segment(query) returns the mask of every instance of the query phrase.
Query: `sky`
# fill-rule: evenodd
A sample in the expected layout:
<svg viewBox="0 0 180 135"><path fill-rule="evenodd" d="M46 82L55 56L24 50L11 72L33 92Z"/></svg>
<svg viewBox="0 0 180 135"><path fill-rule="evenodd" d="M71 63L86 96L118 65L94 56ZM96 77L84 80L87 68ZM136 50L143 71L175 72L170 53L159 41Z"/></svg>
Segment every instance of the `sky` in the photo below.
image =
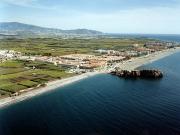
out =
<svg viewBox="0 0 180 135"><path fill-rule="evenodd" d="M162 34L180 34L180 0L0 0L0 22L18 22L36 25L45 27L65 29L71 29L84 28L96 30L109 33L129 33Z"/></svg>

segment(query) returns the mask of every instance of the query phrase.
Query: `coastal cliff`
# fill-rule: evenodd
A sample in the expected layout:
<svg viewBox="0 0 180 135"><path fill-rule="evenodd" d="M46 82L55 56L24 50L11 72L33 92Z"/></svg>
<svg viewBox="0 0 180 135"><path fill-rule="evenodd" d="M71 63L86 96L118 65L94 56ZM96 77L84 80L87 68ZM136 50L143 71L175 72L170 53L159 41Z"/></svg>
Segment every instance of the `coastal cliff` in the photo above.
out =
<svg viewBox="0 0 180 135"><path fill-rule="evenodd" d="M163 73L161 71L157 70L136 70L130 71L126 70L123 70L119 71L113 71L109 74L115 75L119 77L130 78L152 78L156 79L161 78L163 77Z"/></svg>

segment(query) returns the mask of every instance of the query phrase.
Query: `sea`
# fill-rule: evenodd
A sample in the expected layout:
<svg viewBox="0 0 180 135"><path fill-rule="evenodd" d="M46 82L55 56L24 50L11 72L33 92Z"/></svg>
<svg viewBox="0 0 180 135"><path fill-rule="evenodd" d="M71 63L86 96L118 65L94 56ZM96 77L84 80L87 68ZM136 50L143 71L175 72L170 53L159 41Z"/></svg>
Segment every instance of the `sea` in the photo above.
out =
<svg viewBox="0 0 180 135"><path fill-rule="evenodd" d="M141 67L138 68L143 69L159 69L163 71L164 77L161 79L154 80L150 79L127 79L121 78L107 74L100 74L74 83L43 94L14 104L0 109L0 135L180 135L180 53L176 53L172 55Z"/></svg>
<svg viewBox="0 0 180 135"><path fill-rule="evenodd" d="M171 42L180 43L180 34L108 34L105 36L115 38L130 38L145 39L154 39L167 42Z"/></svg>

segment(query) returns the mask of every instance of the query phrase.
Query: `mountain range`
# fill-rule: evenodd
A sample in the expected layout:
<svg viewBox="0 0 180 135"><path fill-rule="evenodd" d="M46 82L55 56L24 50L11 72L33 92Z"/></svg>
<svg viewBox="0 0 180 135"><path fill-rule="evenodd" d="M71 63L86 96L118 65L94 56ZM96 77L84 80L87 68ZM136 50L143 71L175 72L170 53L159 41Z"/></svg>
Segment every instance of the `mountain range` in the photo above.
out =
<svg viewBox="0 0 180 135"><path fill-rule="evenodd" d="M104 33L95 30L83 29L65 30L53 28L48 28L32 25L16 22L0 22L0 35L10 36L8 35L15 36L55 36L72 35L100 35Z"/></svg>

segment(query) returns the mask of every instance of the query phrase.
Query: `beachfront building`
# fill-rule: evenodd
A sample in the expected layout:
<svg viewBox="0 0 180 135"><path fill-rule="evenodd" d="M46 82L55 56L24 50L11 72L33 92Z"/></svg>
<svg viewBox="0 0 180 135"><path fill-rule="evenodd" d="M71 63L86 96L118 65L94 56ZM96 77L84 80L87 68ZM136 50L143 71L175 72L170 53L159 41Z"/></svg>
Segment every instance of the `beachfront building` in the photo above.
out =
<svg viewBox="0 0 180 135"><path fill-rule="evenodd" d="M175 43L173 42L164 42L160 41L162 42L158 41L153 41L145 43L144 47L151 48L151 49L155 49L157 51L169 48L175 47Z"/></svg>
<svg viewBox="0 0 180 135"><path fill-rule="evenodd" d="M95 55L81 54L70 54L72 55L67 55L59 57L61 58L61 63L58 63L61 65L75 68L84 69L92 69L103 66L107 63L101 60L98 60L96 56Z"/></svg>
<svg viewBox="0 0 180 135"><path fill-rule="evenodd" d="M107 62L104 60L92 59L83 64L81 64L79 68L82 69L93 69L105 66L107 65Z"/></svg>
<svg viewBox="0 0 180 135"><path fill-rule="evenodd" d="M67 66L65 67L71 68L71 71L76 71L77 73L78 69L80 72L83 68L83 71L92 71L96 69L102 68L106 66L111 65L113 63L117 63L122 61L126 59L126 57L122 56L115 56L107 54L105 55L99 56L83 54L73 54L69 55L61 56L61 63L58 63L62 66Z"/></svg>
<svg viewBox="0 0 180 135"><path fill-rule="evenodd" d="M124 60L126 57L122 56L113 56L105 55L101 57L99 57L99 60L102 60L106 61L107 64L112 63L118 63Z"/></svg>

